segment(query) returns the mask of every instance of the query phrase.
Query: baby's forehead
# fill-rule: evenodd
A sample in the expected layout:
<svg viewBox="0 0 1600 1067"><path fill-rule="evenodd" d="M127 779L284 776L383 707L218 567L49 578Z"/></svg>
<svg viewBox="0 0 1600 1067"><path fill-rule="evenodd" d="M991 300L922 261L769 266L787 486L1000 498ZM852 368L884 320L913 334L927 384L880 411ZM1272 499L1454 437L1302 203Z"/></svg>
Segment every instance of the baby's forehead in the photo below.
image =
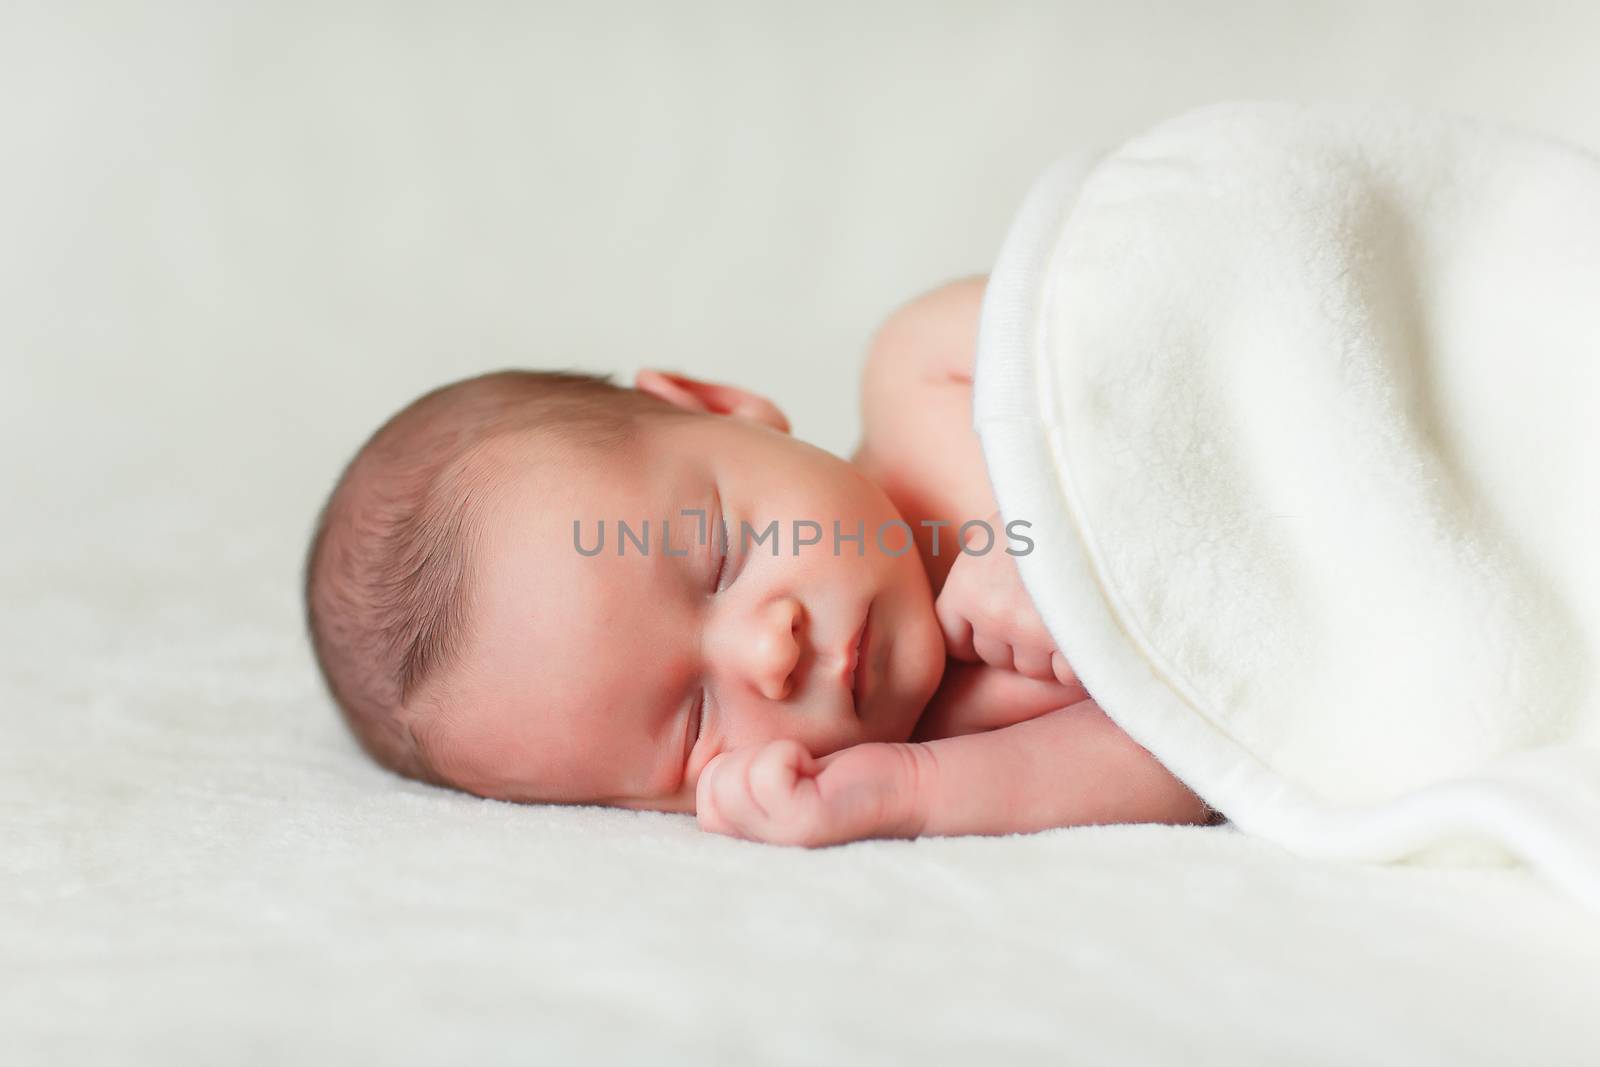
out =
<svg viewBox="0 0 1600 1067"><path fill-rule="evenodd" d="M513 451L504 463L488 463L485 476L494 481L493 504L484 510L483 527L476 536L477 601L484 626L511 619L558 620L546 642L564 644L582 637L629 636L618 631L644 599L665 590L687 563L682 546L704 539L715 497L699 491L657 463L620 462L586 463L574 455L521 457ZM663 542L669 537L674 554L663 552Z"/></svg>
<svg viewBox="0 0 1600 1067"><path fill-rule="evenodd" d="M493 443L476 458L476 476L487 494L497 499L492 522L520 522L525 527L566 534L570 542L572 523L579 522L590 528L604 519L608 535L624 521L635 534L646 520L657 535L665 518L675 529L687 522L704 522L704 514L716 500L706 473L708 448L695 439L674 440L670 448L655 446L644 436L593 444L554 435L520 434Z"/></svg>
<svg viewBox="0 0 1600 1067"><path fill-rule="evenodd" d="M673 456L649 456L635 436L617 437L588 435L574 431L532 428L497 435L483 444L470 459L477 475L494 484L537 483L549 491L561 485L578 489L641 484L629 477L645 466L658 467L672 463Z"/></svg>

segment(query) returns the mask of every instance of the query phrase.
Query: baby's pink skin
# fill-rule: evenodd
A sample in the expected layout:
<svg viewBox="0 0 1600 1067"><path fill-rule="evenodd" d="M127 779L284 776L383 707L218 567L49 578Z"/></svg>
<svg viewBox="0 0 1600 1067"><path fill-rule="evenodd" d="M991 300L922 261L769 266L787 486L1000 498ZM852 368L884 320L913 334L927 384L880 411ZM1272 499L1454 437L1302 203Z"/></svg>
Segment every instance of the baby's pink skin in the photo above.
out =
<svg viewBox="0 0 1600 1067"><path fill-rule="evenodd" d="M605 458L531 464L516 442L502 443L490 458L503 488L484 519L468 666L447 680L446 713L428 721L423 741L450 779L483 796L695 812L707 830L777 843L823 845L871 837L1020 832L1089 822L1206 822L1210 810L1091 702L1035 613L1009 556L960 554L949 526L937 552L923 521L998 517L970 417L972 345L983 282L977 278L937 290L897 313L880 333L863 375L863 445L849 463L789 437L787 420L770 401L743 390L654 371L640 372L636 386L703 418L646 418L638 449ZM728 579L715 589L716 558L695 539L694 519L673 522L673 542L688 558L636 554L583 557L573 547L572 520L581 518L589 545L598 519L651 520L652 536L686 507L761 527L777 518L786 539L776 559L765 549L729 560ZM917 529L917 550L897 557L875 549L833 555L826 543L791 554L788 522L795 517L868 529L901 517ZM851 694L852 642L870 607L859 710Z"/></svg>

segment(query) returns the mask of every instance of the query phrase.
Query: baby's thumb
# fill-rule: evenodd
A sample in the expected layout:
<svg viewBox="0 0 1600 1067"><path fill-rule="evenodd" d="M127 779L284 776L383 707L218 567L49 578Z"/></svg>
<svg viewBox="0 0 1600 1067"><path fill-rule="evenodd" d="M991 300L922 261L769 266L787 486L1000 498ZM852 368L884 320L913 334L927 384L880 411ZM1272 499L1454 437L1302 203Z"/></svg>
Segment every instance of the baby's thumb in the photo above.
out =
<svg viewBox="0 0 1600 1067"><path fill-rule="evenodd" d="M696 784L696 798L695 811L697 822L701 829L711 832L727 834L732 832L731 827L721 811L716 799L714 784L716 772L725 765L729 753L724 752L716 756L703 767Z"/></svg>

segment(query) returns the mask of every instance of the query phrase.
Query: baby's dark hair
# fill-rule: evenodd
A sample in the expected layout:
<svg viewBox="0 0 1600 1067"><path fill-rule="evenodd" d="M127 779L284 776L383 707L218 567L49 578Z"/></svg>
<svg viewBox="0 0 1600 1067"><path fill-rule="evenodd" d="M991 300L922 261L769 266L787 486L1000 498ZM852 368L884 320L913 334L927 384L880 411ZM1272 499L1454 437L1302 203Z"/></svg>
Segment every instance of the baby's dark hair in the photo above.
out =
<svg viewBox="0 0 1600 1067"><path fill-rule="evenodd" d="M484 475L486 447L509 434L526 434L532 442L576 444L591 449L615 448L628 439L639 413L675 409L655 397L613 383L609 377L565 371L504 370L449 384L419 397L388 420L366 441L342 472L316 522L305 565L304 584L309 637L325 683L357 740L378 763L407 777L446 785L417 737L415 698L423 683L446 672L459 657L469 630L474 547L491 479Z"/></svg>

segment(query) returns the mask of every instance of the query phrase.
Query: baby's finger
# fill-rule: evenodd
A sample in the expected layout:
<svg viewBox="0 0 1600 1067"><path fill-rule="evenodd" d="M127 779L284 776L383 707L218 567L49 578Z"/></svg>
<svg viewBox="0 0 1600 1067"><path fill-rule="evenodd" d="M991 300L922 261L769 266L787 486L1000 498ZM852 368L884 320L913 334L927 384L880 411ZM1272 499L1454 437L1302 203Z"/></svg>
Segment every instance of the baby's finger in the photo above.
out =
<svg viewBox="0 0 1600 1067"><path fill-rule="evenodd" d="M707 816L700 822L708 829L731 836L747 838L757 835L765 814L750 792L751 765L760 750L752 747L740 747L721 754L708 763L697 786L697 817L703 806Z"/></svg>
<svg viewBox="0 0 1600 1067"><path fill-rule="evenodd" d="M1015 670L1012 646L1008 643L990 638L983 634L979 633L973 636L972 643L978 657L989 666L1004 670Z"/></svg>
<svg viewBox="0 0 1600 1067"><path fill-rule="evenodd" d="M771 742L764 746L751 765L748 775L751 795L762 812L770 818L776 811L780 811L786 800L793 794L797 779L811 767L812 758L807 750L797 741L785 739Z"/></svg>
<svg viewBox="0 0 1600 1067"><path fill-rule="evenodd" d="M943 598L935 602L936 615L944 636L947 655L967 662L977 662L980 658L974 647L974 629L970 620L962 613L950 607Z"/></svg>
<svg viewBox="0 0 1600 1067"><path fill-rule="evenodd" d="M701 771L696 786L696 819L701 828L708 831L737 837L735 829L726 811L719 788L722 784L718 773L726 768L729 753L722 753L711 760Z"/></svg>
<svg viewBox="0 0 1600 1067"><path fill-rule="evenodd" d="M1033 679L1047 682L1056 680L1052 664L1053 648L1025 647L1020 648L1013 646L1013 658L1016 672Z"/></svg>
<svg viewBox="0 0 1600 1067"><path fill-rule="evenodd" d="M1080 684L1076 674L1062 653L1056 651L1051 654L1051 667L1055 679L1065 686L1072 686Z"/></svg>

